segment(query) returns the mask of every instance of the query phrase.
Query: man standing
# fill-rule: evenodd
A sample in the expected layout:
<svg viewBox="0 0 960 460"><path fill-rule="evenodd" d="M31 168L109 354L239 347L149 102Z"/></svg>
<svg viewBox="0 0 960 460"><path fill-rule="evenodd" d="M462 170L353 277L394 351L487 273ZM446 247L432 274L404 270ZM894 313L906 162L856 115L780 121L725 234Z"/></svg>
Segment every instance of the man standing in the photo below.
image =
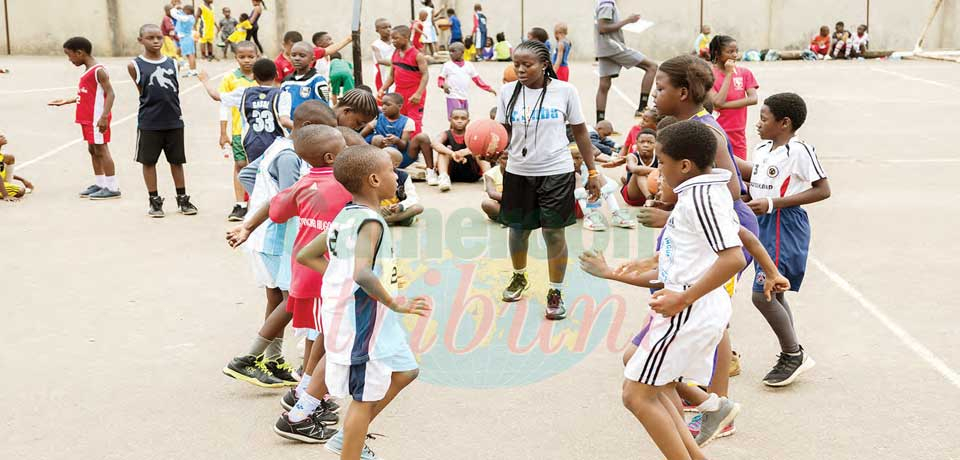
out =
<svg viewBox="0 0 960 460"><path fill-rule="evenodd" d="M612 79L618 76L621 68L629 68L638 67L644 70L645 74L641 85L641 97L635 116L640 117L647 104L658 66L655 62L647 58L640 52L627 47L624 42L622 29L625 25L636 23L640 18L638 14L633 14L621 20L615 0L598 0L595 15L596 25L595 34L596 54L598 59L600 80L596 99L597 123L605 118L605 110L608 93L612 84Z"/></svg>

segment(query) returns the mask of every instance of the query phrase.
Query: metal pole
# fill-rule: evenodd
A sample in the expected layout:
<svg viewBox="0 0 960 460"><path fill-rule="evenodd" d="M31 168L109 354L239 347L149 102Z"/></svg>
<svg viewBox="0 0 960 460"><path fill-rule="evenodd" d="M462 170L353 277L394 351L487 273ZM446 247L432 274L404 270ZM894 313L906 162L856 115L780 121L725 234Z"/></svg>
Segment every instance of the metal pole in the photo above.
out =
<svg viewBox="0 0 960 460"><path fill-rule="evenodd" d="M700 0L699 19L699 27L698 34L702 31L704 23L704 0Z"/></svg>
<svg viewBox="0 0 960 460"><path fill-rule="evenodd" d="M521 18L521 22L520 41L526 40L525 17L525 0L521 0L520 9Z"/></svg>
<svg viewBox="0 0 960 460"><path fill-rule="evenodd" d="M411 21L417 20L416 19L416 15L415 0L411 0L410 3L410 13Z"/></svg>
<svg viewBox="0 0 960 460"><path fill-rule="evenodd" d="M362 0L354 0L354 4L352 30L352 50L354 69L354 77L357 85L363 85L362 57L361 36L360 29L362 5Z"/></svg>
<svg viewBox="0 0 960 460"><path fill-rule="evenodd" d="M868 30L869 30L870 22L870 0L866 0L866 21L865 25L866 25Z"/></svg>
<svg viewBox="0 0 960 460"><path fill-rule="evenodd" d="M3 0L4 12L4 25L6 37L6 51L8 55L13 54L11 53L10 32L9 23L8 4L7 0Z"/></svg>

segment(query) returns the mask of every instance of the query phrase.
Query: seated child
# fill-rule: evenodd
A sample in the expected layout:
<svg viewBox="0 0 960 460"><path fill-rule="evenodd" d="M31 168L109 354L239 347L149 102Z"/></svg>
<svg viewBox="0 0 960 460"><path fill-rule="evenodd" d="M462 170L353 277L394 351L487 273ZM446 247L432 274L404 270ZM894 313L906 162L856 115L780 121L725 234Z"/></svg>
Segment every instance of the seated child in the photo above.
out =
<svg viewBox="0 0 960 460"><path fill-rule="evenodd" d="M392 198L381 200L380 205L380 212L389 226L412 226L416 221L416 217L422 213L425 209L419 204L413 180L407 172L399 168L404 156L396 149L385 149L389 154L394 166L397 177L397 186L396 193Z"/></svg>
<svg viewBox="0 0 960 460"><path fill-rule="evenodd" d="M478 61L477 60L478 51L474 43L472 36L467 36L464 40L464 45L465 49L463 57L463 61L472 62Z"/></svg>
<svg viewBox="0 0 960 460"><path fill-rule="evenodd" d="M647 176L658 168L658 162L654 152L656 141L656 132L648 128L644 128L636 137L637 151L626 155L626 169L627 173L621 193L626 204L630 206L643 206L647 200L652 198L653 194L647 184Z"/></svg>
<svg viewBox="0 0 960 460"><path fill-rule="evenodd" d="M398 168L406 168L416 162L420 155L432 155L429 136L423 132L413 137L415 129L414 121L400 112L404 102L403 96L397 93L386 93L381 100L381 112L376 119L367 124L360 133L370 145L387 150L396 150L402 154L402 160ZM431 168L426 175L428 185L437 185L437 178L435 173Z"/></svg>
<svg viewBox="0 0 960 460"><path fill-rule="evenodd" d="M601 200L605 201L612 212L612 225L623 228L636 228L637 222L625 210L621 209L615 195L618 186L616 182L604 175L600 175L602 185L600 199L593 202L588 202L588 193L585 188L588 178L588 172L578 148L571 147L571 153L573 157L577 180L580 185L575 191L575 197L584 217L584 228L591 231L603 231L607 229L607 225L600 211L602 205Z"/></svg>
<svg viewBox="0 0 960 460"><path fill-rule="evenodd" d="M13 155L5 154L0 150L0 186L0 200L5 201L15 201L27 194L32 192L34 187L32 183L21 176L17 176L14 172L15 158ZM0 149L8 143L5 135L0 134ZM14 183L15 180L21 182L22 186Z"/></svg>
<svg viewBox="0 0 960 460"><path fill-rule="evenodd" d="M841 21L836 23L835 30L833 37L832 57L836 59L843 58L849 58L850 54L850 43L851 35L849 31L845 31L845 24Z"/></svg>
<svg viewBox="0 0 960 460"><path fill-rule="evenodd" d="M483 160L477 160L466 145L465 136L466 127L469 122L469 114L466 109L458 108L453 110L450 119L450 129L439 134L434 141L432 147L437 153L437 163L439 176L438 180L441 193L451 190L451 182L466 182L471 183L479 181L486 170L490 167L489 163Z"/></svg>
<svg viewBox="0 0 960 460"><path fill-rule="evenodd" d="M811 40L809 49L816 54L817 59L821 60L825 58L829 55L831 42L830 37L829 28L826 26L821 26L819 34L813 37Z"/></svg>
<svg viewBox="0 0 960 460"><path fill-rule="evenodd" d="M625 138L621 151L621 159L625 158L626 153L632 153L636 152L636 138L643 129L648 128L656 131L658 122L662 118L659 114L656 109L652 107L648 107L643 112L637 124L630 129ZM609 167L618 166L625 162L621 161Z"/></svg>
<svg viewBox="0 0 960 460"><path fill-rule="evenodd" d="M501 32L496 35L497 42L493 46L493 58L498 61L503 62L510 62L513 49L511 44L507 41L504 33Z"/></svg>
<svg viewBox="0 0 960 460"><path fill-rule="evenodd" d="M487 37L484 45L480 51L480 56L481 60L488 61L493 60L494 56L494 42L492 37Z"/></svg>
<svg viewBox="0 0 960 460"><path fill-rule="evenodd" d="M857 29L856 34L851 38L850 51L850 56L856 58L861 58L868 48L869 42L869 38L867 26L862 24Z"/></svg>
<svg viewBox="0 0 960 460"><path fill-rule="evenodd" d="M591 142L600 152L596 159L599 162L607 162L611 161L613 156L620 151L616 144L609 136L613 134L614 130L612 123L608 120L600 120L595 127L588 127L588 130Z"/></svg>
<svg viewBox="0 0 960 460"><path fill-rule="evenodd" d="M494 221L499 222L499 216L501 204L503 187L503 174L505 170L508 154L502 153L495 158L491 158L491 162L495 162L496 166L491 167L483 174L485 191L488 196L481 202L481 208L488 217Z"/></svg>

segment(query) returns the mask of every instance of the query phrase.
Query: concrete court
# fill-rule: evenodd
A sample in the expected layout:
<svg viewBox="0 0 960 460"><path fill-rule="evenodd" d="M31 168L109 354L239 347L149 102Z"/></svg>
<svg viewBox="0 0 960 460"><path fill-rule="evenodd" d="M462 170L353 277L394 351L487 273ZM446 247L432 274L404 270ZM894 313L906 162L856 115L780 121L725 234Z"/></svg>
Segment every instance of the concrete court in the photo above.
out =
<svg viewBox="0 0 960 460"><path fill-rule="evenodd" d="M106 59L117 92L112 143L124 197L115 202L81 202L75 193L90 183L89 163L71 107L46 108L47 100L71 95L80 72L62 58L13 57L4 63L13 73L0 76L4 104L0 124L25 175L36 183L37 191L20 203L0 203L5 242L0 359L5 459L335 458L318 447L287 442L270 431L279 413L279 391L262 390L227 378L219 371L231 356L245 350L262 316L262 292L252 286L246 257L224 245L225 216L233 202L228 182L231 166L216 147L216 108L190 78L182 82L188 149L188 189L201 213L190 218L173 213L172 185L165 165L160 167L161 193L167 197L167 219L146 218L146 195L134 157L136 94L125 71L126 59ZM761 96L791 89L807 99L810 114L801 134L815 145L833 186L833 198L808 208L816 236L804 291L791 297L802 341L819 365L790 388L771 390L759 383L778 353L775 338L749 301L748 282L740 282L732 328L735 348L743 354L744 373L732 380L732 396L744 405L735 436L714 442L706 452L715 459L960 459L960 431L949 415L960 410L955 302L960 290L952 275L958 253L953 237L960 192L953 180L960 171L960 157L951 149L960 85L957 66L941 62L854 62L749 64L761 85ZM414 383L371 428L387 436L371 442L371 448L387 459L565 459L660 458L639 423L621 407L621 354L601 346L571 368L538 383L494 391ZM423 203L445 214L480 203L481 185L458 185L446 195L419 183ZM614 293L634 297L618 338L622 343L641 326L647 296L636 289L611 285ZM591 64L578 62L571 71L589 121L593 119L595 76ZM442 95L431 78L427 120L429 133L445 128ZM607 115L625 134L635 108L611 91ZM629 71L614 83L630 100L637 98L641 71ZM474 89L473 116L485 116L494 98ZM498 83L502 64L479 64L485 80ZM214 76L232 67L221 63L207 67ZM288 334L287 357L299 354ZM505 232L492 227L493 238L505 238ZM751 124L758 120L755 106L748 116Z"/></svg>

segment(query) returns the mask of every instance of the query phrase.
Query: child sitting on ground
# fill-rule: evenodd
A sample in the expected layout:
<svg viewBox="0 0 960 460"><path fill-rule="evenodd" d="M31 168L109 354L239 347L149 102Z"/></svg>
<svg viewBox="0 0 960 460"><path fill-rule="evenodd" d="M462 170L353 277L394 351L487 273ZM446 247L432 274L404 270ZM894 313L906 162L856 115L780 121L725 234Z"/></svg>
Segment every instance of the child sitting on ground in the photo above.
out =
<svg viewBox="0 0 960 460"><path fill-rule="evenodd" d="M404 157L397 149L386 149L393 163L397 177L397 187L395 195L389 199L380 200L380 213L390 226L412 226L416 221L416 217L422 213L425 209L419 204L413 180L407 172L399 168Z"/></svg>
<svg viewBox="0 0 960 460"><path fill-rule="evenodd" d="M594 147L600 151L600 155L596 156L596 161L604 163L611 161L620 150L614 141L610 137L614 132L614 128L611 122L607 120L600 120L594 128L588 127L590 139Z"/></svg>
<svg viewBox="0 0 960 460"><path fill-rule="evenodd" d="M851 38L850 51L850 56L856 58L862 58L864 54L868 50L869 40L868 30L866 25L862 24L858 26L856 34Z"/></svg>
<svg viewBox="0 0 960 460"><path fill-rule="evenodd" d="M4 134L0 134L0 201L16 201L27 193L31 193L34 187L32 183L23 177L14 174L15 156L8 154L3 154L2 147L7 144L7 140ZM14 183L15 180L21 182L22 186Z"/></svg>
<svg viewBox="0 0 960 460"><path fill-rule="evenodd" d="M425 133L413 134L416 128L414 120L400 113L404 103L404 97L398 93L386 93L381 100L381 112L376 119L367 124L360 133L370 145L387 150L396 150L402 154L402 161L398 167L403 168L412 167L421 154L425 157L429 156L432 164L432 153L429 136ZM437 185L436 172L431 169L420 179L426 178L428 185Z"/></svg>
<svg viewBox="0 0 960 460"><path fill-rule="evenodd" d="M507 41L504 33L502 31L496 35L497 42L493 46L493 59L502 62L510 62L513 49L511 44Z"/></svg>
<svg viewBox="0 0 960 460"><path fill-rule="evenodd" d="M578 148L570 147L571 153L573 157L577 180L580 185L574 192L578 205L584 216L583 228L592 231L605 231L608 227L600 211L602 204L601 200L606 202L612 214L612 224L617 227L626 228L635 228L637 224L636 220L631 218L627 212L621 208L615 197L615 193L618 187L616 182L604 175L600 175L602 185L600 199L588 203L588 194L585 188L588 177L588 172Z"/></svg>
<svg viewBox="0 0 960 460"><path fill-rule="evenodd" d="M845 25L841 20L835 24L835 31L833 35L832 57L836 59L845 58L850 58L850 42L851 36L850 32L845 30Z"/></svg>
<svg viewBox="0 0 960 460"><path fill-rule="evenodd" d="M627 173L624 184L620 191L625 202L631 206L643 206L647 199L652 199L655 192L648 187L647 176L658 168L658 161L654 154L656 139L656 132L646 128L637 135L637 151L626 156L626 169Z"/></svg>
<svg viewBox="0 0 960 460"><path fill-rule="evenodd" d="M477 182L490 167L489 163L483 160L477 160L466 146L466 141L464 137L466 133L466 127L469 122L469 114L465 108L457 108L452 111L450 118L450 129L439 134L432 144L433 149L437 152L438 180L440 191L445 192L451 190L451 182L466 182L470 183Z"/></svg>
<svg viewBox="0 0 960 460"><path fill-rule="evenodd" d="M830 37L829 28L826 26L821 26L819 34L813 37L811 40L809 49L816 55L817 59L821 60L829 56L830 48Z"/></svg>
<svg viewBox="0 0 960 460"><path fill-rule="evenodd" d="M503 175L505 171L508 156L505 152L494 158L489 160L497 165L487 170L483 175L485 191L488 196L481 203L481 208L490 219L499 223L499 216L501 204L503 188Z"/></svg>

